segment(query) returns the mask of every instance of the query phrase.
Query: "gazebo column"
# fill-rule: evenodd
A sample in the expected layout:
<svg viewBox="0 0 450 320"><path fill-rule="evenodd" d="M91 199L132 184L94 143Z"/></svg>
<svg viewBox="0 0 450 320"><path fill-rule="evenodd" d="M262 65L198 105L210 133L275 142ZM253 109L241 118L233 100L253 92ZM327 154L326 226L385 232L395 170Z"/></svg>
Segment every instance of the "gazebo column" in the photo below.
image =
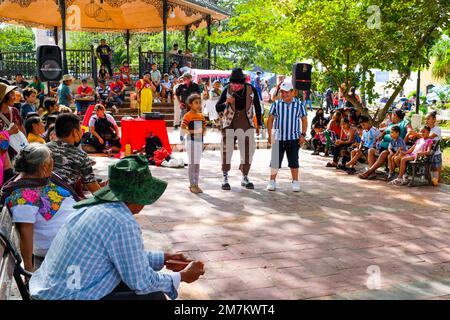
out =
<svg viewBox="0 0 450 320"><path fill-rule="evenodd" d="M130 44L130 32L128 29L126 32L125 39L126 45L127 61L129 65L130 63L130 52L129 48Z"/></svg>
<svg viewBox="0 0 450 320"><path fill-rule="evenodd" d="M207 47L207 51L208 65L208 69L212 68L211 67L211 43L208 37ZM209 38L211 35L211 15L208 15L207 18L207 32Z"/></svg>
<svg viewBox="0 0 450 320"><path fill-rule="evenodd" d="M68 68L66 54L66 5L65 0L59 0L59 5L61 17L62 29L61 27L62 35L62 48L63 68L63 74L67 74L68 72Z"/></svg>
<svg viewBox="0 0 450 320"><path fill-rule="evenodd" d="M55 43L55 45L58 45L58 28L59 27L55 26L53 32L54 39Z"/></svg>
<svg viewBox="0 0 450 320"><path fill-rule="evenodd" d="M163 3L163 73L165 73L167 69L167 26L168 8L168 4L167 0L164 0Z"/></svg>
<svg viewBox="0 0 450 320"><path fill-rule="evenodd" d="M184 34L185 45L185 49L188 49L189 41L190 25L186 25L185 27Z"/></svg>

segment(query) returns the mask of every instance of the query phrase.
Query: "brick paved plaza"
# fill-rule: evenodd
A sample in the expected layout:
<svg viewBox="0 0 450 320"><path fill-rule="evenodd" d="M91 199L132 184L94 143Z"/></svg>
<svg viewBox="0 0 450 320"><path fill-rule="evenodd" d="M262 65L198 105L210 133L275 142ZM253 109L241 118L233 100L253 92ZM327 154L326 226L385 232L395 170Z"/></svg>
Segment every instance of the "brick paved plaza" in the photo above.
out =
<svg viewBox="0 0 450 320"><path fill-rule="evenodd" d="M218 151L205 151L202 165L200 186L206 192L198 197L188 191L187 169L151 168L156 177L169 181L167 191L155 205L146 208L137 218L142 227L146 248L182 251L191 257L205 262L206 275L192 285L181 284L179 299L426 299L450 299L450 190L449 186L412 188L404 187L389 187L382 181L363 182L356 177L324 167L327 159L312 156L302 150L300 155L302 192L298 194L291 192L288 168L280 172L277 192L266 192L269 150L258 150L250 175L256 187L253 192L240 187L240 177L237 168L238 157L233 158L234 166L231 175L232 192L220 190L220 155ZM367 284L369 266L379 266L381 273L380 290L369 290ZM98 176L105 178L108 158L96 158ZM182 153L175 156L187 157Z"/></svg>

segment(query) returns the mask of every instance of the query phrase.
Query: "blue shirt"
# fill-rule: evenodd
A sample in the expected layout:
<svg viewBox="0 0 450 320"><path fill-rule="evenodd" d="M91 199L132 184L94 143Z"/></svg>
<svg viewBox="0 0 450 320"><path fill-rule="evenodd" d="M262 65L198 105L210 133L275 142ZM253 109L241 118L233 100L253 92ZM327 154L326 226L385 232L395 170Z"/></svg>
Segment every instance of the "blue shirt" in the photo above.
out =
<svg viewBox="0 0 450 320"><path fill-rule="evenodd" d="M68 107L70 107L69 96L70 98L71 94L70 87L68 86L63 83L61 83L59 87L57 92L58 94L58 104L60 105L64 105Z"/></svg>
<svg viewBox="0 0 450 320"><path fill-rule="evenodd" d="M154 272L161 270L164 264L164 253L159 251L153 252L144 251L143 239L139 225L126 205L122 202L110 202L81 208L69 216L64 224L55 237L40 268L32 276L29 285L32 299L41 299L58 300L62 299L93 300L100 299L112 292L118 285L122 281L137 294L146 294L159 291L166 293L172 300L177 297L177 290L180 280L180 273L170 273Z"/></svg>
<svg viewBox="0 0 450 320"><path fill-rule="evenodd" d="M396 125L400 127L400 136L403 140L404 139L407 133L407 127L409 123L408 120L405 119L403 120L397 124L392 123L388 126L384 132L384 136L382 141L381 142L381 147L386 149L389 147L390 139L391 141L390 132L391 128Z"/></svg>
<svg viewBox="0 0 450 320"><path fill-rule="evenodd" d="M380 133L380 132L377 128L373 127L372 127L367 131L368 130L363 130L362 138L363 142L363 146L370 149L374 147L375 141L378 136Z"/></svg>
<svg viewBox="0 0 450 320"><path fill-rule="evenodd" d="M20 108L20 115L23 121L27 120L26 119L27 114L31 112L35 112L35 106L27 103L23 103Z"/></svg>
<svg viewBox="0 0 450 320"><path fill-rule="evenodd" d="M280 99L274 102L270 108L269 114L275 116L274 127L275 135L275 139L279 141L283 141L296 140L300 138L301 132L300 123L300 119L307 116L307 112L305 107L298 98L294 98L291 103L287 103Z"/></svg>
<svg viewBox="0 0 450 320"><path fill-rule="evenodd" d="M391 139L388 149L391 149L394 153L401 149L404 151L408 150L407 149L407 147L404 141L400 136L397 140L395 140Z"/></svg>
<svg viewBox="0 0 450 320"><path fill-rule="evenodd" d="M256 89L260 89L261 88L260 81L260 76L256 76L254 82L254 86Z"/></svg>

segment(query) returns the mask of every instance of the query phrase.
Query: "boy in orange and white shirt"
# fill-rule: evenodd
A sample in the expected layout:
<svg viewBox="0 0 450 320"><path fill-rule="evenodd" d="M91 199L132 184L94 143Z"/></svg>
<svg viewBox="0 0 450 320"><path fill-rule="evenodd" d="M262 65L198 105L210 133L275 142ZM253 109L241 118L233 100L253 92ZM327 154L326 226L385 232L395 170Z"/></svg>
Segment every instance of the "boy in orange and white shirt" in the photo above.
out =
<svg viewBox="0 0 450 320"><path fill-rule="evenodd" d="M199 179L200 161L203 149L203 137L206 132L206 120L202 114L201 99L200 95L196 94L192 94L187 99L186 103L190 111L184 115L181 127L183 133L187 134L186 147L189 159L188 166L190 185L189 190L195 194L204 192L198 187Z"/></svg>

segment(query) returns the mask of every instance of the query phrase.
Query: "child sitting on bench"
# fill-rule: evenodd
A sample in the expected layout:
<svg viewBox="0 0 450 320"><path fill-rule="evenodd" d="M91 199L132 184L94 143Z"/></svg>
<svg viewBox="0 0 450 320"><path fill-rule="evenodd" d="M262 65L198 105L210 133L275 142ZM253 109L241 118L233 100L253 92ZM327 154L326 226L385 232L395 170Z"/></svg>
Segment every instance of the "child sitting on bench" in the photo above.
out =
<svg viewBox="0 0 450 320"><path fill-rule="evenodd" d="M320 124L315 124L314 127L315 136L312 140L312 144L314 149L314 151L312 155L319 155L319 152L322 151L324 152L324 156L327 157L333 146L335 141L336 141L336 135L334 131L328 130L326 130L324 126Z"/></svg>
<svg viewBox="0 0 450 320"><path fill-rule="evenodd" d="M398 178L388 183L394 185L406 185L408 182L406 175L406 170L408 162L417 160L418 157L430 155L433 140L429 138L430 134L430 127L425 126L420 132L421 138L416 141L413 147L412 147L406 152L400 152L400 159L398 159L398 163L400 163L400 166Z"/></svg>

